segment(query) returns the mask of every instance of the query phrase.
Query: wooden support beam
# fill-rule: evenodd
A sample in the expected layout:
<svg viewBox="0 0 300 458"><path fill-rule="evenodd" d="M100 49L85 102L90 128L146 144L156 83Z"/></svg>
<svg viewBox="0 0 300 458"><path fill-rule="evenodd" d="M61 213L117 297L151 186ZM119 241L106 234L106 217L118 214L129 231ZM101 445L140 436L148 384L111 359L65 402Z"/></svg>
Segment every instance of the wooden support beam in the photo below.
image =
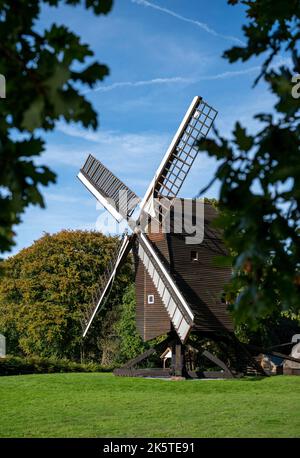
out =
<svg viewBox="0 0 300 458"><path fill-rule="evenodd" d="M180 377L185 377L186 375L185 358L185 347L181 342L177 336L174 340L172 340L170 344L172 353L171 368L171 372L173 376Z"/></svg>
<svg viewBox="0 0 300 458"><path fill-rule="evenodd" d="M222 361L217 357L208 351L206 349L202 354L202 356L204 356L222 369L228 378L234 378L234 376L233 374L224 362Z"/></svg>
<svg viewBox="0 0 300 458"><path fill-rule="evenodd" d="M137 356L137 357L130 360L121 367L123 368L130 368L147 358L152 355L156 351L155 348L150 348L140 355Z"/></svg>
<svg viewBox="0 0 300 458"><path fill-rule="evenodd" d="M175 376L180 376L180 378L183 374L182 375L183 369L183 360L182 349L182 345L181 343L177 343L175 346Z"/></svg>
<svg viewBox="0 0 300 458"><path fill-rule="evenodd" d="M284 353L273 351L259 347L253 345L247 344L247 347L259 352L262 353L272 356L278 357L282 359L289 360L295 362L300 363L300 359L292 357L293 356L282 354Z"/></svg>

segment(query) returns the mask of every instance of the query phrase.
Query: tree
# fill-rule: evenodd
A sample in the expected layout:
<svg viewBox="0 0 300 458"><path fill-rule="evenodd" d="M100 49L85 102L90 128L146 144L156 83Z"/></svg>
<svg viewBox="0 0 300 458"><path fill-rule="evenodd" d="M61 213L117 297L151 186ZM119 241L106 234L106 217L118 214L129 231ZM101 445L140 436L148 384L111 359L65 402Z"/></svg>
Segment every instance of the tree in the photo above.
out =
<svg viewBox="0 0 300 458"><path fill-rule="evenodd" d="M93 56L92 50L64 25L53 24L48 30L38 33L35 26L39 17L42 4L56 7L63 3L74 6L84 3L85 8L90 9L97 15L108 13L112 6L112 0L35 0L0 0L0 74L6 78L6 99L0 99L1 108L0 119L0 253L10 250L14 243L14 235L13 226L20 223L21 214L29 204L45 207L40 187L55 181L55 173L45 166L37 165L34 159L44 151L44 143L38 132L53 130L57 120L63 119L67 122L80 122L85 127L98 128L97 114L92 106L80 92L79 87L85 85L92 87L108 74L108 66L93 61L84 67L85 62Z"/></svg>
<svg viewBox="0 0 300 458"><path fill-rule="evenodd" d="M7 336L8 353L30 355L63 357L78 360L83 346L81 321L83 309L90 304L92 293L111 256L112 250L116 248L117 237L107 237L100 233L94 232L65 230L53 235L46 234L30 247L22 250L16 255L2 262L3 274L0 280L0 332ZM109 334L118 316L117 311L125 289L132 279L132 263L129 257L114 282L109 300L102 311L98 315L84 342L85 359L99 360L105 350L101 344Z"/></svg>
<svg viewBox="0 0 300 458"><path fill-rule="evenodd" d="M275 113L261 113L254 116L262 125L261 130L255 135L249 135L246 129L237 121L233 133L233 140L224 138L215 130L216 140L206 140L199 143L199 149L220 160L220 164L211 183L198 194L202 194L218 178L221 183L219 202L221 213L218 224L224 230L224 239L232 251L233 277L228 287L228 297L231 301L234 315L238 323L246 322L254 327L259 319L265 318L281 310L291 315L299 313L300 307L299 295L300 283L300 238L299 225L300 215L299 100L292 97L292 84L293 73L299 73L300 4L298 0L283 2L279 0L227 0L230 5L241 3L246 6L248 22L243 28L247 42L246 47L234 47L223 54L230 63L240 60L245 61L262 53L265 59L255 84L263 78L277 98ZM283 52L291 57L291 66L283 65L277 70L272 67L273 58Z"/></svg>
<svg viewBox="0 0 300 458"><path fill-rule="evenodd" d="M119 348L117 362L123 363L141 354L149 345L144 343L136 328L136 305L135 288L132 283L127 289L123 297L122 303L119 309L119 318L114 327L116 336L117 336Z"/></svg>

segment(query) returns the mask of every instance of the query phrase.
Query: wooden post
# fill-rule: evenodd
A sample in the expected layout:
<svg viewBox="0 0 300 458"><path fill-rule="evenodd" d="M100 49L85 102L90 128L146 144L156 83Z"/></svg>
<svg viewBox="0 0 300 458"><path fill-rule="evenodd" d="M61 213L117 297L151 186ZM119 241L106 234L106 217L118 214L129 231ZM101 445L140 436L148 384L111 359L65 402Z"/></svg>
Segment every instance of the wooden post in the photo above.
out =
<svg viewBox="0 0 300 458"><path fill-rule="evenodd" d="M172 370L172 375L176 377L180 377L180 378L185 376L185 362L184 351L185 351L184 347L181 342L177 339L172 342L171 346L172 352L172 362L171 366Z"/></svg>
<svg viewBox="0 0 300 458"><path fill-rule="evenodd" d="M176 344L175 347L175 376L177 376L181 377L182 375L182 351L181 344Z"/></svg>

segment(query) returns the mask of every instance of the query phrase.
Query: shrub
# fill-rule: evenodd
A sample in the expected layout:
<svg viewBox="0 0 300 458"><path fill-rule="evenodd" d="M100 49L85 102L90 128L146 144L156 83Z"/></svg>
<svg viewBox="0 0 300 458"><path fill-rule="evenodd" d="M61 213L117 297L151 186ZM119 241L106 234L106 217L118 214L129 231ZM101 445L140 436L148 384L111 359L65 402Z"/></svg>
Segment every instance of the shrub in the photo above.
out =
<svg viewBox="0 0 300 458"><path fill-rule="evenodd" d="M15 356L8 356L5 358L0 358L0 376L15 375L34 374L68 372L109 372L114 369L111 367L105 367L95 363L90 363L82 364L67 360L50 358L30 357L23 358Z"/></svg>

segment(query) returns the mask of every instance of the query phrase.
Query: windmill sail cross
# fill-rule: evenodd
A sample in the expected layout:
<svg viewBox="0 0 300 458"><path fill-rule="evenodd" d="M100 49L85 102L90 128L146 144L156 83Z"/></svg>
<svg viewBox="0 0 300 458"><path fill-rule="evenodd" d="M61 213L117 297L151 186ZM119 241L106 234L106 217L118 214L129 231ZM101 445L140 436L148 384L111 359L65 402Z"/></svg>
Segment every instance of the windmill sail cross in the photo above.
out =
<svg viewBox="0 0 300 458"><path fill-rule="evenodd" d="M158 281L157 290L160 296L172 323L183 343L186 339L193 324L194 317L190 307L167 270L159 258L146 235L139 232L145 229L141 222L147 213L153 218L161 221L160 216L165 217L172 205L198 153L196 142L201 138L205 138L209 131L217 115L217 111L209 105L200 97L196 95L187 111L140 205L142 211L136 223L131 217L138 204L139 199L133 191L129 188L98 160L90 154L77 176L87 188L118 222L126 219L134 233L138 234L139 246L138 254L145 268L154 281ZM116 255L112 260L101 280L92 308L88 312L88 318L84 332L85 336L109 290L119 266L131 248L135 235L129 238L126 234ZM158 201L153 198L158 197Z"/></svg>

